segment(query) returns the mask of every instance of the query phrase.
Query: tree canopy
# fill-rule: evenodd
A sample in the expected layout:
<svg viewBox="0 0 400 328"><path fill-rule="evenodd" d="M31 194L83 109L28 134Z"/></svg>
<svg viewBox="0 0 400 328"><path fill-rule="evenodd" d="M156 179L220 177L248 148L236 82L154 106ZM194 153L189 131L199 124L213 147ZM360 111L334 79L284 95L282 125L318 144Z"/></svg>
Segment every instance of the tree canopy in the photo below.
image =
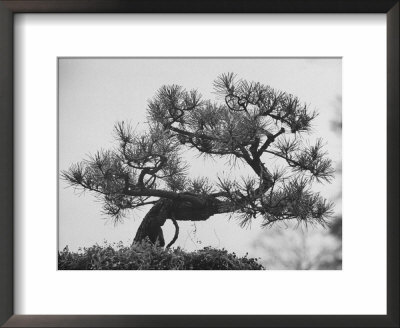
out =
<svg viewBox="0 0 400 328"><path fill-rule="evenodd" d="M242 226L259 217L263 226L292 219L307 223L324 225L332 214L333 204L311 189L314 182L331 182L334 172L332 162L327 156L322 139L318 139L313 145L305 137L312 132L312 122L319 115L295 96L260 83L239 79L231 72L217 77L212 85L217 101L205 100L197 90L187 90L177 85L162 86L148 103L148 130L144 133L137 133L130 124L123 122L116 123L114 131L117 146L113 149L97 151L94 155L62 172L62 177L72 186L93 192L102 201L104 212L118 222L132 210L145 205L152 205L137 233L134 241L140 241L147 237L154 242L158 240L164 246L161 226L170 218L177 229L174 242L179 230L177 220L201 221L219 213L230 213L239 217ZM189 149L193 149L201 155L216 158L227 158L232 165L239 161L251 168L253 175L245 177L218 177L214 180L204 177L191 177L188 173L190 162L184 161L182 154ZM279 167L272 159L279 159Z"/></svg>

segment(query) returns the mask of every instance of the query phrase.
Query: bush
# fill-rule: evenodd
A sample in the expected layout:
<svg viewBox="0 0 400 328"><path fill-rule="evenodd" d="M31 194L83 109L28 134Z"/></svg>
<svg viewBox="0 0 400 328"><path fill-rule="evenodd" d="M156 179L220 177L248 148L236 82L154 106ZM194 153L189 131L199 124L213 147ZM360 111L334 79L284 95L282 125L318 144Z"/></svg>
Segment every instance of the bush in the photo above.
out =
<svg viewBox="0 0 400 328"><path fill-rule="evenodd" d="M130 247L125 247L120 243L113 246L106 244L103 246L95 245L76 252L72 252L66 247L58 255L58 268L61 270L263 270L264 268L255 258L243 257L239 257L234 253L229 253L224 249L216 249L211 247L207 247L193 252L187 252L178 247L174 249L166 249L144 242Z"/></svg>

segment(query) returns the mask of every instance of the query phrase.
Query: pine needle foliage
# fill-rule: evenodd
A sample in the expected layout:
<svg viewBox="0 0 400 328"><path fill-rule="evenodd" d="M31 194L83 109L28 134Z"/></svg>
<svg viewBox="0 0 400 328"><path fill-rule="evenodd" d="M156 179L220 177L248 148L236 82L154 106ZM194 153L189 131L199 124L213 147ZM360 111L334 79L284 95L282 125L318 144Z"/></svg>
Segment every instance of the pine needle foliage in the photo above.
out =
<svg viewBox="0 0 400 328"><path fill-rule="evenodd" d="M148 102L148 130L144 133L138 133L128 124L120 122L115 125L114 134L116 141L115 149L98 151L94 155L62 172L62 176L71 186L92 192L102 201L104 213L118 222L131 211L142 206L155 204L159 199L168 199L178 204L189 203L198 208L209 206L207 214L182 217L179 212L180 206L176 206L175 219L180 220L203 220L217 213L230 213L238 217L242 227L259 217L264 227L279 222L293 219L306 224L325 224L333 213L333 205L311 189L313 183L330 183L334 176L333 163L324 149L324 142L320 138L313 144L308 142L306 137L312 132L313 122L319 114L297 97L264 84L240 79L234 73L225 73L217 77L213 83L213 91L216 96L216 102L204 98L197 90L187 90L177 85L166 85L159 88ZM215 182L203 177L193 178L188 175L189 164L184 161L182 154L189 149L194 150L200 155L215 159L225 159L227 163L242 163L252 169L252 176L223 178L219 176ZM279 159L279 167L274 169L275 161Z"/></svg>

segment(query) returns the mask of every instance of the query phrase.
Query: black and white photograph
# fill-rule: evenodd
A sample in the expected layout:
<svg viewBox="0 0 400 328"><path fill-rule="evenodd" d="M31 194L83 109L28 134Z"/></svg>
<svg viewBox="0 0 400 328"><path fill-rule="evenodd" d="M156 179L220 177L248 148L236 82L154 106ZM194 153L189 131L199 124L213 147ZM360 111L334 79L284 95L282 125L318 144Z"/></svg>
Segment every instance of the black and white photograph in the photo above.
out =
<svg viewBox="0 0 400 328"><path fill-rule="evenodd" d="M58 63L58 270L342 270L342 58L204 57L120 57L58 57Z"/></svg>

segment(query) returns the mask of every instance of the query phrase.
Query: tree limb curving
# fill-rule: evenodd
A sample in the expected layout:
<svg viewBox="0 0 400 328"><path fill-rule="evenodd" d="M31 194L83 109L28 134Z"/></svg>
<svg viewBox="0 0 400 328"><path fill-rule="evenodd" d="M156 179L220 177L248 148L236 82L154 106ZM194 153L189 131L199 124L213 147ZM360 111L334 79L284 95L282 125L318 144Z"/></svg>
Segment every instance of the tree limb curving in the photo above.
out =
<svg viewBox="0 0 400 328"><path fill-rule="evenodd" d="M172 221L175 227L175 233L173 238L170 243L166 246L167 249L171 247L176 241L178 237L179 233L179 226L177 222L174 218L171 218Z"/></svg>

